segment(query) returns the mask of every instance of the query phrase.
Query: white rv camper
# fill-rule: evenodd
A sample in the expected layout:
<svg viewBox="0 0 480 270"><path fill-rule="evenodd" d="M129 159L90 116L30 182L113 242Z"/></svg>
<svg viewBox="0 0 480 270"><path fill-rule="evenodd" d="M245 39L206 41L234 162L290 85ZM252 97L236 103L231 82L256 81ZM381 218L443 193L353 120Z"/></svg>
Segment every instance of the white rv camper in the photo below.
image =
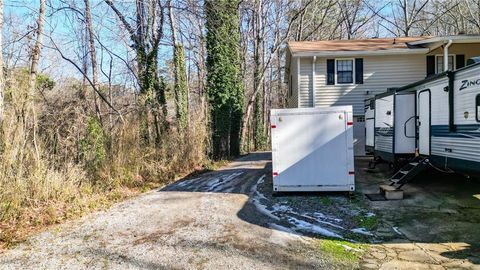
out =
<svg viewBox="0 0 480 270"><path fill-rule="evenodd" d="M352 106L336 106L332 107L299 108L291 109L277 109L271 110L271 126L273 191L278 192L307 191L354 191L354 166L353 143L353 123Z"/></svg>
<svg viewBox="0 0 480 270"><path fill-rule="evenodd" d="M478 176L480 175L480 59L469 60L466 67L453 71L448 71L415 83L405 86L398 90L404 93L415 93L416 97L417 124L418 136L418 151L421 156L428 157L428 161L436 167L461 173Z"/></svg>
<svg viewBox="0 0 480 270"><path fill-rule="evenodd" d="M375 100L376 99L373 98L365 100L365 150L366 154L370 155L374 154L374 149L375 143L374 145L375 140L374 139L375 125L374 120Z"/></svg>
<svg viewBox="0 0 480 270"><path fill-rule="evenodd" d="M415 108L415 94L407 92L399 92L396 90L392 90L375 96L374 125L374 155L375 159L387 162L395 166L399 160L414 157L416 146Z"/></svg>

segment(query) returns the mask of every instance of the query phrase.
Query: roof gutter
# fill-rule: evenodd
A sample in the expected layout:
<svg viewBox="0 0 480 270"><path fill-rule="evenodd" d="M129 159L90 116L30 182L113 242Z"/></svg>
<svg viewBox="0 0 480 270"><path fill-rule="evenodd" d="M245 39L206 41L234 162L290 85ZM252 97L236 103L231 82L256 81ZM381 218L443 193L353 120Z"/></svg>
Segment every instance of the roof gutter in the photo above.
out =
<svg viewBox="0 0 480 270"><path fill-rule="evenodd" d="M298 52L291 52L293 57L311 57L315 56L320 57L333 57L356 56L365 56L388 55L411 54L425 54L431 51L427 48L419 48L417 49L393 49L389 50L371 51L320 51Z"/></svg>

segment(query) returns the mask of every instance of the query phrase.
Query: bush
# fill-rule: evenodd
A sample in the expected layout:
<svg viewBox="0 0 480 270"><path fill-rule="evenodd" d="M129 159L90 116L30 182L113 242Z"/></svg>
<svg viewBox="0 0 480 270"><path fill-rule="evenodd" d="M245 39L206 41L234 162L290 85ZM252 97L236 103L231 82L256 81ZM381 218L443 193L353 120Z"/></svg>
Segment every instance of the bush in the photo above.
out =
<svg viewBox="0 0 480 270"><path fill-rule="evenodd" d="M85 137L80 141L80 147L81 157L86 164L86 168L88 172L94 173L100 166L105 159L107 154L106 152L105 143L106 139L101 125L99 121L96 117L89 117L87 124Z"/></svg>

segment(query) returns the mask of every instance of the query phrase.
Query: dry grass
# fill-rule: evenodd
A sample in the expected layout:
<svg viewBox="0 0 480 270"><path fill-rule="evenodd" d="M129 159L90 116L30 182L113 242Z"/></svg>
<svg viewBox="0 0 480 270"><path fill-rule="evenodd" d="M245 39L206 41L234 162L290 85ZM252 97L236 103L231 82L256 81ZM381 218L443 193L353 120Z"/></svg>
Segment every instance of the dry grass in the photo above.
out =
<svg viewBox="0 0 480 270"><path fill-rule="evenodd" d="M163 133L161 141L153 145L143 143L139 134L138 113L125 114L126 121L124 126L115 118L104 117L100 126L92 125L84 106L78 95L78 87L65 86L59 89L42 92L35 100L36 118L19 108L27 104L25 79L21 73L10 78L7 85L7 105L0 132L0 248L14 244L25 239L28 235L49 225L59 223L67 219L81 216L96 209L107 207L113 203L139 193L173 181L177 178L196 170L200 170L209 162L206 155L208 131L204 122L198 118L191 119L191 129L184 134L177 132L174 126ZM120 105L128 109L135 108L126 97ZM33 135L32 128L35 123L38 128L36 136ZM32 143L35 138L37 147Z"/></svg>

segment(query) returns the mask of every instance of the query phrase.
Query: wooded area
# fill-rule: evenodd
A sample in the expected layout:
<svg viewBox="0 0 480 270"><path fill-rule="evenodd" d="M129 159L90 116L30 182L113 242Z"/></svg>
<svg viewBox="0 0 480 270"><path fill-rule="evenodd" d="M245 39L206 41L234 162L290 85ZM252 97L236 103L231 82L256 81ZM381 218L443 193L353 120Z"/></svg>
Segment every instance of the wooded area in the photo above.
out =
<svg viewBox="0 0 480 270"><path fill-rule="evenodd" d="M246 152L269 149L269 109L285 107L287 92L285 81L285 47L288 40L353 39L389 36L430 36L480 32L480 0L393 0L389 1L345 0L207 0L203 1L185 0L78 1L74 0L0 0L1 49L0 62L0 132L0 240L9 244L22 237L22 228L55 223L132 194L126 189L141 190L169 181L180 175L211 166L211 160L227 159Z"/></svg>

